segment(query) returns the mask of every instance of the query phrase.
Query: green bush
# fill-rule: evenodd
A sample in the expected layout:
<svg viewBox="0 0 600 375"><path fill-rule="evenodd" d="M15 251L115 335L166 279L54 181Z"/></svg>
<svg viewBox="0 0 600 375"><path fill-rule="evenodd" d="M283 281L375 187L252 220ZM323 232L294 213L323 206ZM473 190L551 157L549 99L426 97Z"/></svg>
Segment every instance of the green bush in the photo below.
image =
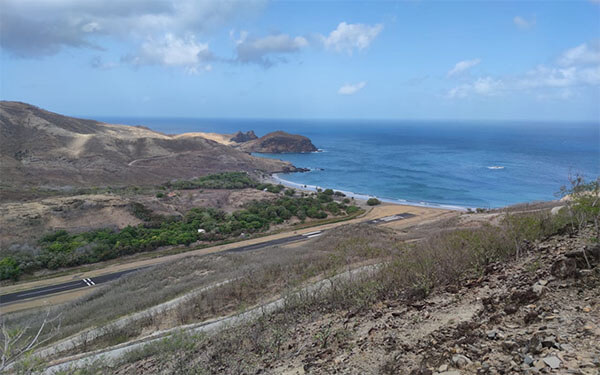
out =
<svg viewBox="0 0 600 375"><path fill-rule="evenodd" d="M324 193L326 192L322 192L317 194L317 198L320 202L325 203L332 202L333 200L332 195L328 194Z"/></svg>
<svg viewBox="0 0 600 375"><path fill-rule="evenodd" d="M16 280L22 272L17 261L13 257L10 256L0 259L0 280L8 279L12 279Z"/></svg>
<svg viewBox="0 0 600 375"><path fill-rule="evenodd" d="M376 198L369 198L367 201L367 205L372 206L378 205L382 202Z"/></svg>
<svg viewBox="0 0 600 375"><path fill-rule="evenodd" d="M277 194L281 192L285 187L283 185L279 184L280 185L275 185L267 183L263 183L256 186L258 190L268 191L268 192Z"/></svg>

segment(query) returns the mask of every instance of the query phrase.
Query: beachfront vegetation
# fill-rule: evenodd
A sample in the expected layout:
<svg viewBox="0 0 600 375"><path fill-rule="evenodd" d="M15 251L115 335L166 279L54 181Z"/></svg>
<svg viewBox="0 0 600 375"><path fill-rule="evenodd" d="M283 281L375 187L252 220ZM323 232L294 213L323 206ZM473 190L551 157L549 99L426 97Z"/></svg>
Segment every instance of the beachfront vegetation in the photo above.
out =
<svg viewBox="0 0 600 375"><path fill-rule="evenodd" d="M381 202L376 198L369 198L367 201L367 205L372 206L379 205Z"/></svg>
<svg viewBox="0 0 600 375"><path fill-rule="evenodd" d="M39 242L41 249L40 253L24 252L16 252L9 254L0 261L0 275L2 279L17 278L20 274L42 269L55 269L97 262L146 251L151 251L163 246L189 245L199 241L207 244L266 231L272 226L294 218L302 222L307 219L326 219L329 215L336 216L353 214L359 211L357 207L334 202L329 194L320 193L315 197L296 198L284 195L275 200L253 201L242 209L229 214L217 209L202 207L192 209L182 217L169 217L156 214L140 203L133 203L130 207L131 213L145 223L138 226L128 226L119 231L104 229L80 233L69 233L63 230L46 235ZM278 186L270 185L279 190Z"/></svg>

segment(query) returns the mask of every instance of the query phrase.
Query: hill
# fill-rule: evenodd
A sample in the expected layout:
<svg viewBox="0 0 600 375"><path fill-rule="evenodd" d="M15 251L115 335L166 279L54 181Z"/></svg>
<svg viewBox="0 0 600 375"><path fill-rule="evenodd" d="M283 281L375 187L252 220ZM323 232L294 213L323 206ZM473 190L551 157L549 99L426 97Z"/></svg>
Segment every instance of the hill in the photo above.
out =
<svg viewBox="0 0 600 375"><path fill-rule="evenodd" d="M203 133L186 133L176 136L180 137L200 136L217 142L246 152L269 153L277 154L282 153L299 153L314 152L318 151L310 139L302 135L292 134L282 131L277 131L269 133L261 137L257 137L253 130L245 132L239 131L233 134Z"/></svg>
<svg viewBox="0 0 600 375"><path fill-rule="evenodd" d="M241 150L249 152L270 153L296 153L315 152L319 150L314 146L309 138L299 135L291 134L281 131L275 131L267 134L259 138L253 139L240 143L239 148Z"/></svg>
<svg viewBox="0 0 600 375"><path fill-rule="evenodd" d="M73 118L50 112L25 103L2 101L0 105L0 170L3 186L55 186L136 185L161 183L177 178L191 178L216 172L231 171L265 172L270 173L296 170L294 166L287 162L254 157L244 152L204 137L200 134L167 135L142 127L108 124L92 120Z"/></svg>

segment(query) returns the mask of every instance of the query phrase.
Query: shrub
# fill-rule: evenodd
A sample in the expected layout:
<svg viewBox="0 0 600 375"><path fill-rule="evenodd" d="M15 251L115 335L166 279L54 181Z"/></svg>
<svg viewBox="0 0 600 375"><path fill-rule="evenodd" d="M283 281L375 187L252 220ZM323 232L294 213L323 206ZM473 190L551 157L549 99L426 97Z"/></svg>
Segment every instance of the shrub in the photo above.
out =
<svg viewBox="0 0 600 375"><path fill-rule="evenodd" d="M16 280L22 272L17 262L13 257L10 256L0 259L0 280L8 279L12 279Z"/></svg>
<svg viewBox="0 0 600 375"><path fill-rule="evenodd" d="M271 193L277 194L281 192L285 187L282 185L281 184L277 185L269 184L265 184L263 189L259 189L261 190L265 190Z"/></svg>
<svg viewBox="0 0 600 375"><path fill-rule="evenodd" d="M317 194L317 198L320 202L325 203L334 201L333 200L332 195L328 194L326 194L323 192Z"/></svg>
<svg viewBox="0 0 600 375"><path fill-rule="evenodd" d="M376 198L369 198L367 201L367 205L372 206L379 205L381 202Z"/></svg>

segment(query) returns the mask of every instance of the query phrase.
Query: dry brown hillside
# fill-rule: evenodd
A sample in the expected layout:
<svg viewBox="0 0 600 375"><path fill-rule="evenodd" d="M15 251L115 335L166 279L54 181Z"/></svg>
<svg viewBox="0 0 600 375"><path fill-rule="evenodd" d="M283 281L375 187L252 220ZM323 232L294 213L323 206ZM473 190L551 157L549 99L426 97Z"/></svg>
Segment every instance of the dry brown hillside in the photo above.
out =
<svg viewBox="0 0 600 375"><path fill-rule="evenodd" d="M176 178L190 178L216 172L229 171L263 171L267 173L296 170L290 163L275 160L258 158L201 136L191 134L184 137L167 135L142 127L106 124L97 121L73 118L50 112L25 103L1 101L0 106L0 172L2 185L15 187L44 185L51 186L89 186L98 185L157 184Z"/></svg>

